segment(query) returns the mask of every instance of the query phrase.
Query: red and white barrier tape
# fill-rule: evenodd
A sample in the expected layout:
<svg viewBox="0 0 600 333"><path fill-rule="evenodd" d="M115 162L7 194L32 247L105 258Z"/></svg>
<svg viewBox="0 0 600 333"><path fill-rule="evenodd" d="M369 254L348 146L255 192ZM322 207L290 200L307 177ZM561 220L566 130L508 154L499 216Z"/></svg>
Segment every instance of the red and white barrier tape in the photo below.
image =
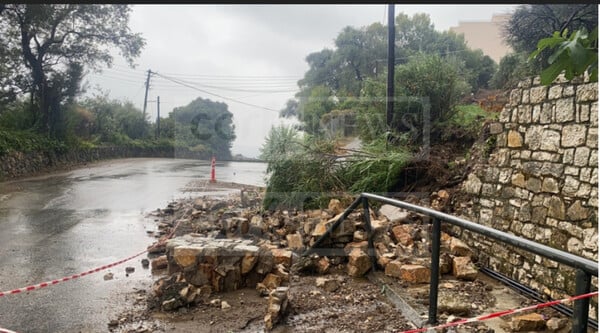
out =
<svg viewBox="0 0 600 333"><path fill-rule="evenodd" d="M17 333L17 332L2 328L0 328L0 333Z"/></svg>
<svg viewBox="0 0 600 333"><path fill-rule="evenodd" d="M144 251L119 261L106 265L84 272L64 277L60 279L56 279L51 281L43 282L38 284L3 292L0 290L0 297L7 295L9 295L36 290L63 282L71 280L104 270L105 269L116 266L132 259L139 256L148 251L149 250L144 250Z"/></svg>
<svg viewBox="0 0 600 333"><path fill-rule="evenodd" d="M44 282L38 284L20 288L8 291L0 291L0 297L8 295L18 294L23 292L27 292L58 284L59 283L75 279L101 271L118 265L128 261L137 257L147 252L152 248L160 245L173 236L175 232L182 220L180 220L175 226L167 237L161 240L151 247L147 249L129 257L113 263L106 265L84 272L77 274L72 275L50 281ZM0 333L2 333L1 329Z"/></svg>
<svg viewBox="0 0 600 333"><path fill-rule="evenodd" d="M518 309L506 310L494 313L471 318L463 319L449 323L444 324L437 326L431 327L427 327L399 332L397 333L417 333L432 330L460 325L473 322L482 321L490 319L531 310L538 309L562 303L566 303L581 299L592 297L598 295L598 291L594 292L588 293L559 300L534 305Z"/></svg>

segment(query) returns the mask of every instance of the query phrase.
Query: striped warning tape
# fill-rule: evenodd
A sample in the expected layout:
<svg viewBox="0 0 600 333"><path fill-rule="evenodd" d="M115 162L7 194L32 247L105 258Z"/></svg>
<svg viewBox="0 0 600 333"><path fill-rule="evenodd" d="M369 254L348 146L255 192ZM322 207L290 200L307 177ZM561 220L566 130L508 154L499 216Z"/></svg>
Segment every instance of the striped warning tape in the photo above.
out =
<svg viewBox="0 0 600 333"><path fill-rule="evenodd" d="M63 282L75 279L94 273L116 266L132 259L139 256L148 251L149 250L145 250L141 252L129 257L116 262L93 269L88 271L73 275L64 277L60 279L56 279L51 281L43 282L38 284L3 292L0 290L0 297L8 295L17 294L24 292L32 291L57 284Z"/></svg>
<svg viewBox="0 0 600 333"><path fill-rule="evenodd" d="M598 295L598 291L584 294L567 298L534 305L518 309L506 310L494 313L471 318L463 319L449 323L444 324L437 326L431 327L427 327L416 329L399 332L397 333L416 333L443 328L461 325L463 324L487 320L490 319L531 310L533 310L555 305L562 303L568 303L577 300L592 297Z"/></svg>
<svg viewBox="0 0 600 333"><path fill-rule="evenodd" d="M116 262L106 265L81 273L70 276L63 277L63 278L41 283L39 284L16 289L10 291L0 292L0 297L8 295L31 291L39 289L81 277L104 270L105 269L116 266L130 260L135 258L149 251L155 247L157 247L163 244L174 235L176 231L183 219L175 225L171 232L167 236L160 239L159 241L149 248L134 255ZM18 333L7 329L0 327L0 333Z"/></svg>
<svg viewBox="0 0 600 333"><path fill-rule="evenodd" d="M160 240L155 244L147 249L136 254L116 262L93 269L77 274L41 283L8 291L0 291L0 297L10 295L18 294L23 292L27 292L35 290L40 289L60 283L75 279L88 275L116 266L133 259L147 252L153 248L161 245L174 235L175 232L182 220L180 220L175 226L172 230L170 234L166 237Z"/></svg>

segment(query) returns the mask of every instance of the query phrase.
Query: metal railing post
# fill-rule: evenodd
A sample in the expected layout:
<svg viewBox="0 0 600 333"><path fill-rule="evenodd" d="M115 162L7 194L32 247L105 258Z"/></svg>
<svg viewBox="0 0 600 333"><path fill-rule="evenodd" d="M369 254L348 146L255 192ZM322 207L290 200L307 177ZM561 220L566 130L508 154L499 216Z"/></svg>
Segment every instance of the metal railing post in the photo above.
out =
<svg viewBox="0 0 600 333"><path fill-rule="evenodd" d="M589 298L585 298L574 301L574 307L572 321L573 322L572 331L574 333L585 333L587 330L587 325L589 314L588 315L589 305ZM575 294L580 295L588 293L591 291L591 275L580 269L577 269L576 273L576 277Z"/></svg>
<svg viewBox="0 0 600 333"><path fill-rule="evenodd" d="M431 262L430 292L429 295L429 303L428 324L436 324L437 322L438 289L440 270L439 271L440 251L441 227L441 222L438 218L434 218L432 225L431 250L432 251Z"/></svg>
<svg viewBox="0 0 600 333"><path fill-rule="evenodd" d="M373 241L373 232L370 217L370 213L368 199L363 197L362 200L364 210L364 214L365 228L367 233L368 241L368 255L370 256L372 263L372 271L374 272L376 269L376 265L377 261Z"/></svg>

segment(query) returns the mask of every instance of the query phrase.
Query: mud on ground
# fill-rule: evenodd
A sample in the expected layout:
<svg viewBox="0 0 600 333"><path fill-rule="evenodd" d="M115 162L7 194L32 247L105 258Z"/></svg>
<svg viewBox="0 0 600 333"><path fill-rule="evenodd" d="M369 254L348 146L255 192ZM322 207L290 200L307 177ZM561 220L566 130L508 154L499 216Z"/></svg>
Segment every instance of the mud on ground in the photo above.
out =
<svg viewBox="0 0 600 333"><path fill-rule="evenodd" d="M398 332L416 328L386 296L384 285L369 282L366 277L354 278L347 275L346 264L333 265L327 274L307 274L290 272L289 287L289 308L285 317L273 328L272 332ZM166 312L150 307L151 291L149 280L148 290L135 290L126 296L131 308L116 318L112 318L108 324L108 332L265 332L264 320L268 302L255 288L245 288L230 292L214 293L203 302L193 306L186 306L172 312ZM531 305L533 302L480 273L476 281L460 281L447 277L441 280L439 297L456 300L458 304L449 309L439 308L439 323ZM385 281L386 286L397 288L411 304L423 321L427 320L428 284L408 284L400 280L388 277ZM510 332L509 317L447 329L451 332L469 333ZM322 277L340 282L334 288L317 287L316 279ZM569 321L553 309L547 308L538 312L549 318L554 317ZM168 213L156 222L174 220L171 206L162 211ZM183 225L175 235L194 231L194 225ZM154 271L153 280L167 275L166 270ZM218 202L232 204L238 200L229 198ZM256 197L249 197L249 204L259 203ZM559 332L565 332L570 329L567 323Z"/></svg>

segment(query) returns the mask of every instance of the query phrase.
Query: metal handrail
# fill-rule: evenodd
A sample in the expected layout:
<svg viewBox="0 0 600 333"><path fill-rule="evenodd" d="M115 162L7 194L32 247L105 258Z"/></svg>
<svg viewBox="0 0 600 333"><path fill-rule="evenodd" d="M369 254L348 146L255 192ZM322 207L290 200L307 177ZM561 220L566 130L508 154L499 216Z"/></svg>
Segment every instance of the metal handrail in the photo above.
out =
<svg viewBox="0 0 600 333"><path fill-rule="evenodd" d="M376 263L372 229L369 213L369 199L389 204L398 207L424 214L433 218L432 225L431 250L432 250L428 322L434 325L437 321L437 303L438 297L439 271L441 228L441 222L446 222L467 230L477 233L569 266L576 269L576 282L575 291L577 295L591 292L591 275L598 277L598 263L591 260L504 232L435 210L382 196L369 193L361 193L356 199L312 246L304 252L303 256L310 254L335 230L352 211L358 207L361 202L364 210L365 227L368 234L368 249L374 268ZM587 330L589 298L574 301L573 322L572 333L585 333Z"/></svg>
<svg viewBox="0 0 600 333"><path fill-rule="evenodd" d="M591 260L532 241L489 227L485 226L454 216L428 208L377 195L368 193L361 193L361 197L383 202L391 205L421 213L441 220L452 224L476 233L481 234L547 258L569 266L575 268L581 269L590 274L598 276L598 263Z"/></svg>

